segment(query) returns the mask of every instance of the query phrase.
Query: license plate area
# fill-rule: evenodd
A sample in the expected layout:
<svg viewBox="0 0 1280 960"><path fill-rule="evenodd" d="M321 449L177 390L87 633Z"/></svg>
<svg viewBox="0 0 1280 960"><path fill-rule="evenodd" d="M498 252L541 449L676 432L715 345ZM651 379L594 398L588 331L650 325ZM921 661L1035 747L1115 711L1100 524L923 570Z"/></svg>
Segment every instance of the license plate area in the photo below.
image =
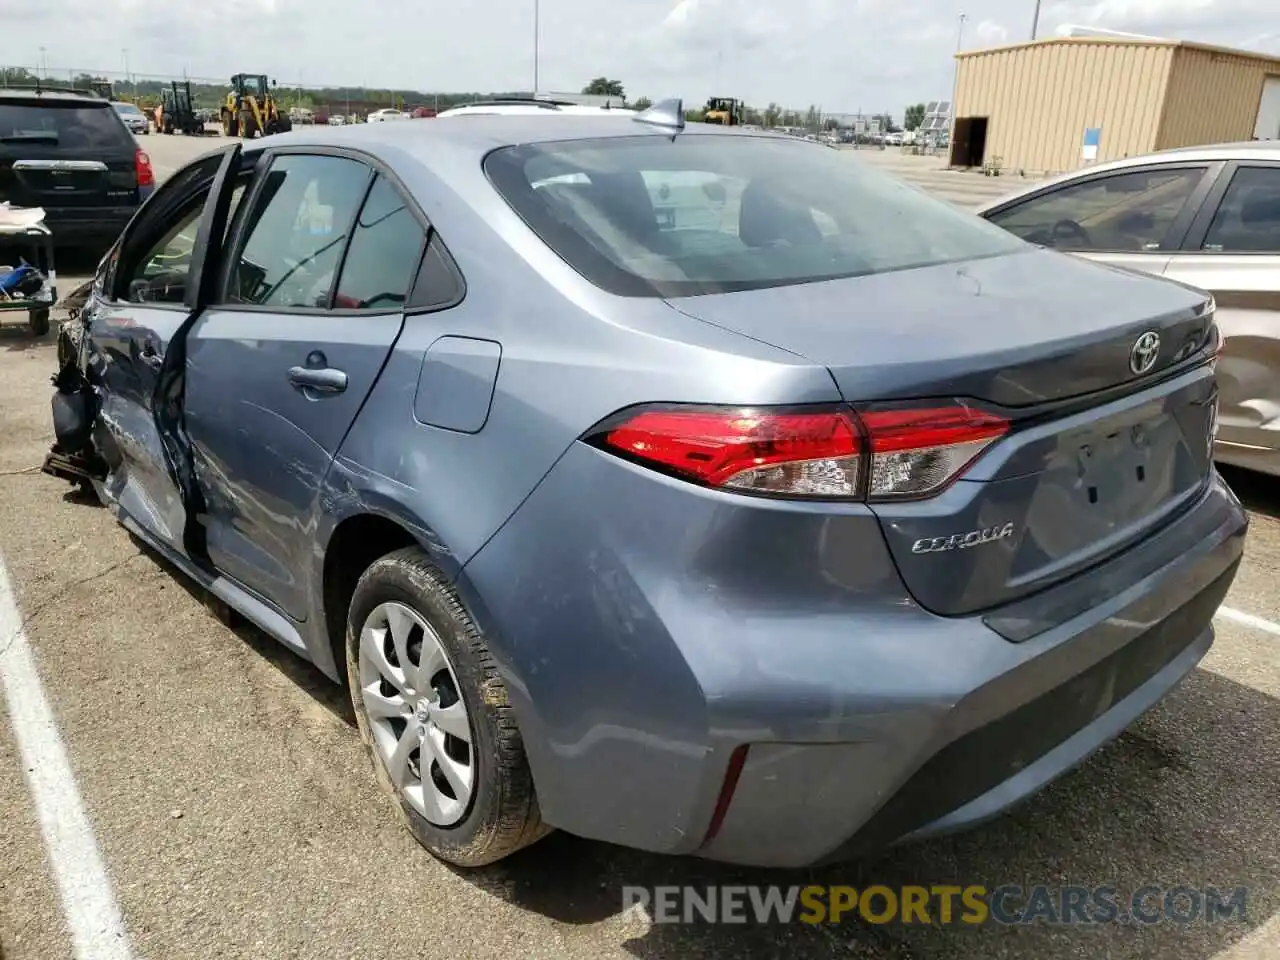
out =
<svg viewBox="0 0 1280 960"><path fill-rule="evenodd" d="M1153 418L1121 426L1089 438L1076 446L1073 465L1062 464L1059 471L1075 473L1070 486L1081 513L1110 528L1131 522L1160 505L1176 492L1172 469L1184 444L1184 434L1178 421L1166 413Z"/></svg>

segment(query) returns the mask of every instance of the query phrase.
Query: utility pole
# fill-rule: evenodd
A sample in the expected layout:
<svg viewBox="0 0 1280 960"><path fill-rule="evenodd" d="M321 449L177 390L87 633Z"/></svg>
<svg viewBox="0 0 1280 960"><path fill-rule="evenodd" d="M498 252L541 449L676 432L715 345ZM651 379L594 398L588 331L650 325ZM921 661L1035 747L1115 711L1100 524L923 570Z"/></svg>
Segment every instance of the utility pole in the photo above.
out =
<svg viewBox="0 0 1280 960"><path fill-rule="evenodd" d="M534 0L534 25L533 48L533 95L537 96L539 89L539 70L540 18L540 0Z"/></svg>
<svg viewBox="0 0 1280 960"><path fill-rule="evenodd" d="M1034 5L1034 9L1033 20L1030 39L1034 41L1036 40L1038 31L1038 25L1041 7L1041 0L1035 0Z"/></svg>
<svg viewBox="0 0 1280 960"><path fill-rule="evenodd" d="M968 16L962 12L958 17L959 22L956 51L957 57L955 61L953 73L953 89L950 107L951 122L948 134L948 143L954 136L954 121L957 115L958 77L959 63L958 56L962 49L964 26ZM1036 0L1038 6L1039 0Z"/></svg>
<svg viewBox="0 0 1280 960"><path fill-rule="evenodd" d="M40 71L42 78L47 80L48 72L47 68L46 49L43 45L39 47L40 61Z"/></svg>

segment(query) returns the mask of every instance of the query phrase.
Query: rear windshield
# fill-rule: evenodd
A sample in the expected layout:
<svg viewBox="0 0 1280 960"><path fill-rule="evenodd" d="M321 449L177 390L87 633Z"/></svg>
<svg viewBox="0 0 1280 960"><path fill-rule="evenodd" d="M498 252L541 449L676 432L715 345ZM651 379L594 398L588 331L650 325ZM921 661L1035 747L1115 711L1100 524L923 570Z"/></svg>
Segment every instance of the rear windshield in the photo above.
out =
<svg viewBox="0 0 1280 960"><path fill-rule="evenodd" d="M1027 249L1024 243L1003 230L873 169L851 153L804 141L779 138L693 134L673 138L644 136L512 146L493 151L485 160L485 170L498 192L548 245L594 284L620 295L670 297L737 291L894 271L1000 255Z"/></svg>
<svg viewBox="0 0 1280 960"><path fill-rule="evenodd" d="M96 104L73 103L64 105L47 103L29 104L0 103L0 146L24 142L47 144L73 149L90 149L119 146L122 140L129 137L119 118L107 103Z"/></svg>

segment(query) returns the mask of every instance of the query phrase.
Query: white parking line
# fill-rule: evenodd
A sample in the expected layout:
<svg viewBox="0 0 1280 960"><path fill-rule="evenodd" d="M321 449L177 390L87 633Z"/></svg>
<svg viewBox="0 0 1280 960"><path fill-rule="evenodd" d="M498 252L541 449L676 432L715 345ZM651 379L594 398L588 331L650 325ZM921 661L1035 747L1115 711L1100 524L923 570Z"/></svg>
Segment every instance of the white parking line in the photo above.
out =
<svg viewBox="0 0 1280 960"><path fill-rule="evenodd" d="M1221 617L1251 628L1280 637L1280 624L1265 619L1245 612L1222 606L1217 610L1216 617Z"/></svg>
<svg viewBox="0 0 1280 960"><path fill-rule="evenodd" d="M133 957L124 926L98 847L74 780L66 749L57 729L54 715L43 690L4 563L0 556L0 684L6 698L8 713L57 885L77 960L129 960Z"/></svg>

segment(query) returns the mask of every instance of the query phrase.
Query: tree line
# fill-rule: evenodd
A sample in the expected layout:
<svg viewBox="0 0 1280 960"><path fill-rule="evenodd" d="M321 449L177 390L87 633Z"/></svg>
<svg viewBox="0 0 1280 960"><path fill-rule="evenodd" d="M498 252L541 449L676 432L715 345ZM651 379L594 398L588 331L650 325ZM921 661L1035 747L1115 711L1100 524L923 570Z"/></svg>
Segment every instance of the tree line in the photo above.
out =
<svg viewBox="0 0 1280 960"><path fill-rule="evenodd" d="M376 105L408 110L424 107L442 110L468 102L494 98L530 97L531 91L471 92L425 92L408 89L345 87L299 87L280 84L272 89L283 108L326 109L335 112L352 112L348 107L363 108ZM813 104L802 110L771 102L762 107L743 105L743 122L750 125L804 129L816 132L835 129L838 123ZM94 83L111 82L115 98L141 101L143 105L158 103L163 89L167 89L172 81L153 78L131 78L127 81L86 72L72 72L65 80L52 75L42 81L50 85L65 85L92 90ZM596 77L582 88L583 94L616 97L634 109L644 109L653 104L645 95L628 102L623 82L605 77ZM211 83L206 80L189 80L194 106L203 109L215 109L224 102L231 86L229 77L225 84ZM35 73L24 68L0 68L0 86L30 86L40 79ZM903 126L910 131L923 122L925 105L917 104L906 108ZM882 131L899 129L889 114L869 115L879 122ZM686 120L700 122L706 110L701 105L686 109Z"/></svg>

